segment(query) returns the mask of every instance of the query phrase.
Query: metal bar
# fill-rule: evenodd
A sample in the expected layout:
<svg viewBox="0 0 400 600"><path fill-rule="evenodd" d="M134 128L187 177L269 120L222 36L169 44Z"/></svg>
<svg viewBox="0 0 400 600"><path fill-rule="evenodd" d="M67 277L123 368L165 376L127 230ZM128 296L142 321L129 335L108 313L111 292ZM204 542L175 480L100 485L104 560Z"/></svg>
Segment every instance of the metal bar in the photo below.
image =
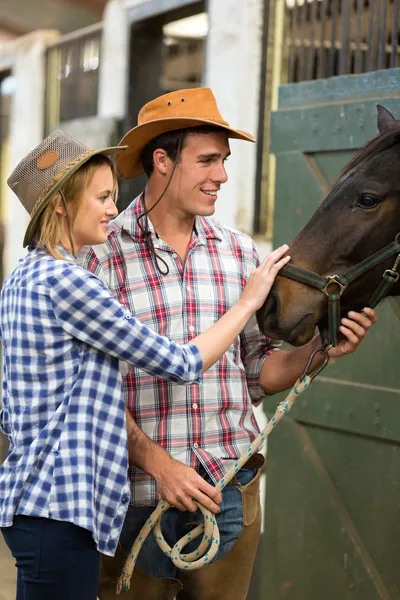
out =
<svg viewBox="0 0 400 600"><path fill-rule="evenodd" d="M384 69L386 62L386 51L387 29L387 20L388 4L388 0L381 0L381 4L380 19L379 23L380 27L379 43L378 52L378 69Z"/></svg>
<svg viewBox="0 0 400 600"><path fill-rule="evenodd" d="M356 7L356 44L354 62L354 73L359 74L363 72L363 66L362 41L362 34L364 7L364 0L357 0Z"/></svg>
<svg viewBox="0 0 400 600"><path fill-rule="evenodd" d="M392 46L390 58L390 62L389 67L392 68L396 67L397 63L397 59L398 53L397 49L398 47L398 26L399 4L399 0L393 0L392 11L392 21L391 42Z"/></svg>
<svg viewBox="0 0 400 600"><path fill-rule="evenodd" d="M330 46L328 52L328 62L327 77L330 77L336 74L335 72L336 52L336 39L337 27L338 5L338 0L331 0L331 25Z"/></svg>
<svg viewBox="0 0 400 600"><path fill-rule="evenodd" d="M350 22L351 8L352 0L341 0L341 34L340 38L341 46L340 50L339 67L339 75L349 74L349 61L350 39Z"/></svg>
<svg viewBox="0 0 400 600"><path fill-rule="evenodd" d="M304 0L304 4L300 7L299 5L300 17L300 43L298 51L299 60L298 63L299 64L297 81L305 81L306 66L306 62L307 48L305 44L306 32L306 24L307 0Z"/></svg>
<svg viewBox="0 0 400 600"><path fill-rule="evenodd" d="M297 57L296 35L298 31L298 4L297 0L294 0L294 4L290 12L291 24L290 31L291 35L288 68L288 82L291 83L296 81L295 77L296 55ZM288 8L285 9L288 10Z"/></svg>
<svg viewBox="0 0 400 600"><path fill-rule="evenodd" d="M306 76L307 80L311 80L315 78L314 76L315 72L315 45L317 13L317 6L318 2L314 0L309 6L310 24L309 47L306 66Z"/></svg>
<svg viewBox="0 0 400 600"><path fill-rule="evenodd" d="M379 19L381 2L380 0L370 0L369 5L369 18L367 38L367 43L368 47L367 52L366 71L368 72L373 71L377 69L378 47L378 34L377 27L375 26Z"/></svg>
<svg viewBox="0 0 400 600"><path fill-rule="evenodd" d="M372 0L369 1L368 8L368 23L366 39L367 48L366 52L365 69L366 73L371 71L371 38L372 34L373 12L373 7Z"/></svg>
<svg viewBox="0 0 400 600"><path fill-rule="evenodd" d="M60 56L60 100L59 104L60 116L60 121L95 115L97 111L99 75L98 64L100 60L101 46L101 32L97 31L89 35L82 36L61 45L47 49L51 53L59 52Z"/></svg>
<svg viewBox="0 0 400 600"><path fill-rule="evenodd" d="M69 43L84 37L89 37L95 34L101 35L103 28L103 22L100 22L89 26L72 32L64 35L52 43L47 45L47 48L52 48L61 46Z"/></svg>
<svg viewBox="0 0 400 600"><path fill-rule="evenodd" d="M326 77L326 54L325 43L326 27L328 0L322 0L319 2L320 8L320 46L318 54L317 78L320 79Z"/></svg>

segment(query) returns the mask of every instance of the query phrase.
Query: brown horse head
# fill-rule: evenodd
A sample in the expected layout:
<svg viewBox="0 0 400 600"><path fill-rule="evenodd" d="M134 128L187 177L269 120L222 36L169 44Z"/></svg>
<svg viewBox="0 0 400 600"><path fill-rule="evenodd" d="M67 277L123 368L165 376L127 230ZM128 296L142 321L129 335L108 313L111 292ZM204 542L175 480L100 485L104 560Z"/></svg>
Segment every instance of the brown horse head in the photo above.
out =
<svg viewBox="0 0 400 600"><path fill-rule="evenodd" d="M323 203L291 245L289 251L292 264L305 268L322 276L340 275L394 241L400 230L400 121L395 119L385 108L378 106L378 127L380 134L361 149L346 166ZM286 341L296 346L303 345L313 337L317 325L326 322L327 306L327 297L319 291L298 282L279 276L262 308L256 313L260 329L270 337ZM358 311L365 307L381 280L384 270L392 268L394 257L371 269L347 288L342 296L341 315L353 310ZM391 290L392 295L400 295L400 281Z"/></svg>

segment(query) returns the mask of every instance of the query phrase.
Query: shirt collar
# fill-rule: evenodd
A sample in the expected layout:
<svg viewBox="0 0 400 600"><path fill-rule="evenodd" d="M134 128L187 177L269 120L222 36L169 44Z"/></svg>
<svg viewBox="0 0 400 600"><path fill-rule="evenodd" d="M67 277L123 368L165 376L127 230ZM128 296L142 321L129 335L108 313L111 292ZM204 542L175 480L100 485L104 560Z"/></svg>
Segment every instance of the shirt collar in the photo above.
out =
<svg viewBox="0 0 400 600"><path fill-rule="evenodd" d="M142 214L144 209L143 204L143 194L141 194L110 224L110 231L113 231L113 225L126 231L134 239L140 242L144 242L144 236L142 231L138 224L137 218ZM200 240L205 239L215 239L222 240L221 229L218 225L209 218L197 216L195 220L195 229ZM157 236L150 218L148 219L148 228L152 235ZM144 219L141 223L144 224Z"/></svg>
<svg viewBox="0 0 400 600"><path fill-rule="evenodd" d="M63 246L60 245L56 247L57 252L66 260L75 262L76 258L70 252L66 250ZM35 254L46 255L50 255L46 249L47 248L45 248L41 246L35 246L33 245L29 247L28 252L28 256L30 253L33 257Z"/></svg>

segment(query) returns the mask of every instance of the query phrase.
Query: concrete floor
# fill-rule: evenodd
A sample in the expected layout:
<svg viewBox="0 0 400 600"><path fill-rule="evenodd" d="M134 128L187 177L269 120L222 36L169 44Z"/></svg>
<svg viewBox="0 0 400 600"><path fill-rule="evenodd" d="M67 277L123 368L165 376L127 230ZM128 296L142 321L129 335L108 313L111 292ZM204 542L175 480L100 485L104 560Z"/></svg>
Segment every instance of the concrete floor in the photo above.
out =
<svg viewBox="0 0 400 600"><path fill-rule="evenodd" d="M16 571L13 558L4 542L2 535L0 533L0 600L15 600L16 594L15 587Z"/></svg>

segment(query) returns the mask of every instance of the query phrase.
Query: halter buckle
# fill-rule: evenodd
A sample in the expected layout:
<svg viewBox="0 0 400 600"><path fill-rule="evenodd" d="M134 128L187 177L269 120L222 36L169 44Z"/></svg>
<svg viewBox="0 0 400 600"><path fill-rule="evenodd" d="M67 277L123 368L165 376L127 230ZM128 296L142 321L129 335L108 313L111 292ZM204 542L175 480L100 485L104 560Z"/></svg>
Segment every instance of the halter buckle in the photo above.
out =
<svg viewBox="0 0 400 600"><path fill-rule="evenodd" d="M329 286L333 284L338 285L340 289L339 292L339 296L341 296L347 287L347 285L342 284L339 279L340 275L333 275L325 277L327 282L321 292L328 296L331 294L328 290Z"/></svg>

